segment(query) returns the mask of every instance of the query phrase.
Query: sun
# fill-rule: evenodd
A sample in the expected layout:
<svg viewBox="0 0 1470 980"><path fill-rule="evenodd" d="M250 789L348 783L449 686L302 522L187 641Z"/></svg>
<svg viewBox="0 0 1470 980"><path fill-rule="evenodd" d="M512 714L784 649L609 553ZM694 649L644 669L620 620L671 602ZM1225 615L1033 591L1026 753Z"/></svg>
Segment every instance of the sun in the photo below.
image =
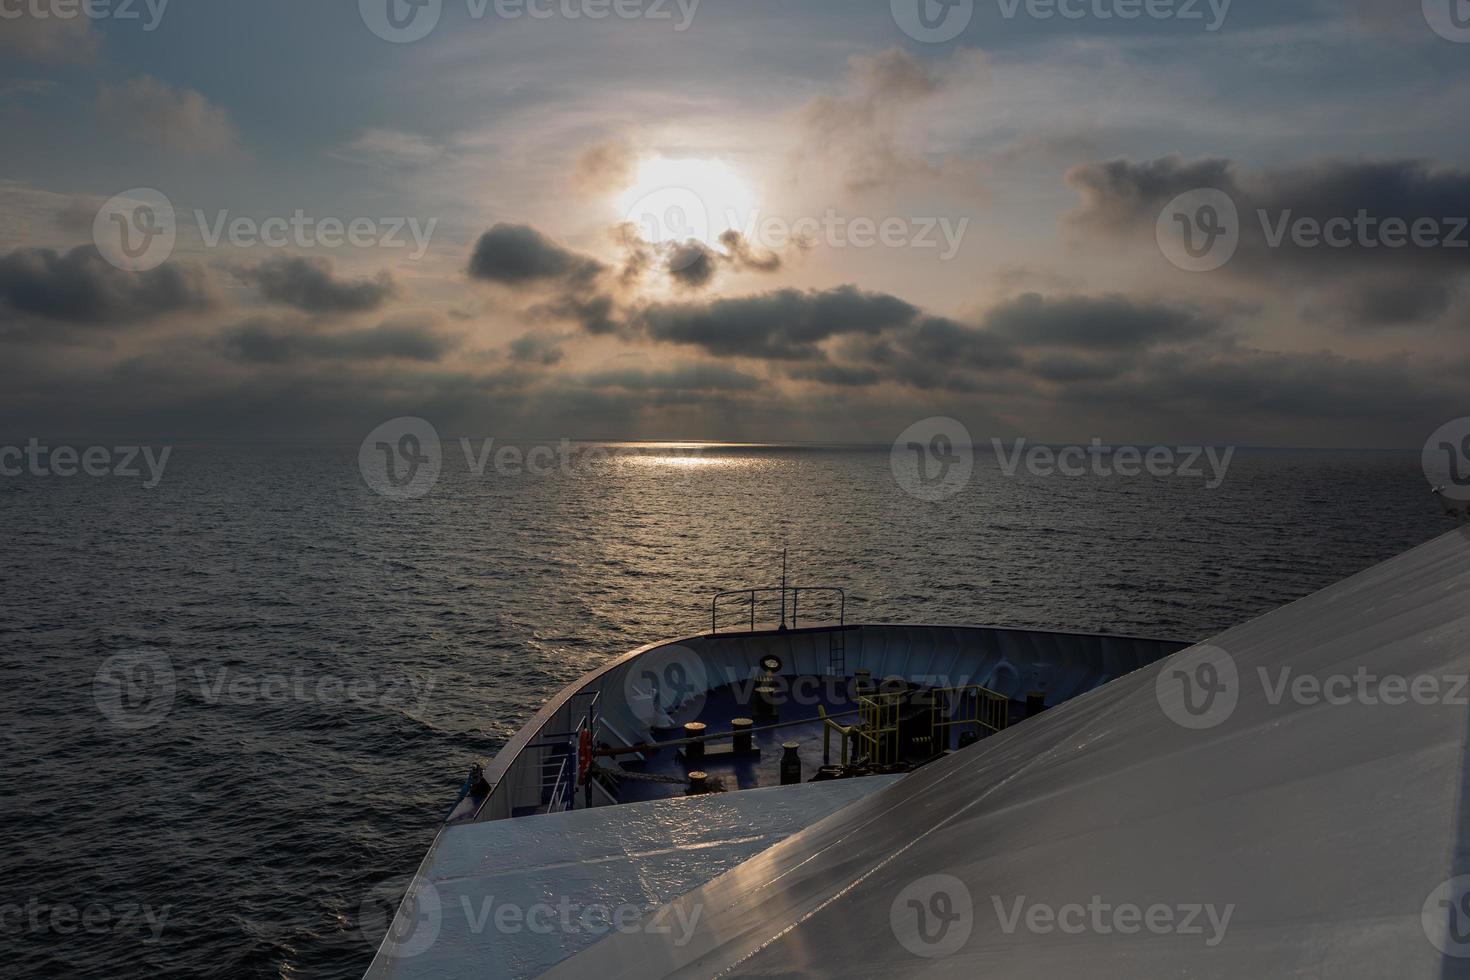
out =
<svg viewBox="0 0 1470 980"><path fill-rule="evenodd" d="M756 206L755 196L746 181L729 165L717 159L674 159L657 156L645 158L638 165L632 185L619 196L618 205L626 221L635 224L644 240L656 244L694 239L715 247L723 233L732 229L743 230L751 219Z"/></svg>

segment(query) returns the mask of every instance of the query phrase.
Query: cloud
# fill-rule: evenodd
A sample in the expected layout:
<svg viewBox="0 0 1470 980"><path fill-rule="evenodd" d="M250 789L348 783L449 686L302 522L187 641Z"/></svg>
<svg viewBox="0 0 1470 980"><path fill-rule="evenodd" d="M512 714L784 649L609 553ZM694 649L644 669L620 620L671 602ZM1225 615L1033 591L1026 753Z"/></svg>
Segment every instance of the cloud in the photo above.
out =
<svg viewBox="0 0 1470 980"><path fill-rule="evenodd" d="M716 299L706 303L655 304L637 312L638 325L655 341L695 345L712 354L779 360L815 359L823 356L819 344L833 337L848 334L875 334L912 323L920 311L914 306L887 294L866 293L851 285L823 291L786 289L745 297Z"/></svg>
<svg viewBox="0 0 1470 980"><path fill-rule="evenodd" d="M343 314L367 312L381 308L387 300L398 294L398 287L387 271L370 280L345 280L334 278L332 261L323 257L297 257L283 256L269 259L254 267L236 269L236 276L243 282L254 287L268 300L293 307L305 312L323 314Z"/></svg>
<svg viewBox="0 0 1470 980"><path fill-rule="evenodd" d="M1139 163L1117 160L1078 166L1067 177L1083 201L1070 220L1084 233L1106 239L1130 239L1152 248L1156 223L1163 208L1179 194L1208 187L1227 193L1238 209L1240 240L1236 254L1219 274L1274 289L1320 289L1316 304L1353 326L1378 326L1433 321L1445 314L1470 271L1470 170L1434 167L1422 160L1324 161L1249 173L1227 159L1186 160L1176 155ZM1381 224L1393 218L1409 229L1426 220L1442 238L1459 237L1459 247L1384 244ZM1321 229L1335 221L1340 247L1324 242L1305 248L1294 241L1291 229L1305 218Z"/></svg>
<svg viewBox="0 0 1470 980"><path fill-rule="evenodd" d="M549 335L541 333L529 332L514 340L507 348L512 360L518 363L539 365L549 367L564 361L565 355L559 344L568 338L567 335Z"/></svg>
<svg viewBox="0 0 1470 980"><path fill-rule="evenodd" d="M529 312L535 319L571 321L579 324L589 335L604 336L622 332L625 328L616 300L609 294L595 292L581 295L569 292L532 307Z"/></svg>
<svg viewBox="0 0 1470 980"><path fill-rule="evenodd" d="M690 239L681 243L668 243L654 247L664 256L663 268L677 286L692 290L702 289L711 284L721 269L748 270L772 274L782 268L783 260L774 252L756 253L738 230L729 229L718 238L725 251L717 250L696 239Z"/></svg>
<svg viewBox="0 0 1470 980"><path fill-rule="evenodd" d="M573 173L574 184L585 193L601 193L623 189L632 183L639 152L626 140L614 138L592 145L582 152L576 162Z"/></svg>
<svg viewBox="0 0 1470 980"><path fill-rule="evenodd" d="M416 168L436 163L445 156L444 148L420 135L391 129L369 128L330 155L338 159L374 166L393 168Z"/></svg>
<svg viewBox="0 0 1470 980"><path fill-rule="evenodd" d="M527 225L499 224L482 235L476 244L467 269L472 278L504 285L515 286L540 283L587 284L606 271L606 267L595 260L562 247L534 228Z"/></svg>
<svg viewBox="0 0 1470 980"><path fill-rule="evenodd" d="M3 28L0 32L0 54L21 61L56 64L86 64L95 60L100 50L100 35L94 30L91 18L80 16L64 18L54 16L38 17L23 14L2 18Z"/></svg>
<svg viewBox="0 0 1470 980"><path fill-rule="evenodd" d="M151 144L188 156L224 157L240 151L239 135L225 110L212 104L200 93L191 89L171 86L149 76L141 76L124 83L100 83L98 108L111 124L126 132L134 140Z"/></svg>
<svg viewBox="0 0 1470 980"><path fill-rule="evenodd" d="M216 305L218 297L203 268L176 261L142 273L123 272L106 261L94 246L79 246L63 255L52 249L22 248L0 257L0 304L12 311L49 320L77 323L122 323L140 321L179 312L206 310Z"/></svg>
<svg viewBox="0 0 1470 980"><path fill-rule="evenodd" d="M783 266L783 259L774 252L759 253L753 250L742 234L734 229L730 229L721 234L719 241L726 250L726 255L729 261L738 267L766 273L778 272Z"/></svg>
<svg viewBox="0 0 1470 980"><path fill-rule="evenodd" d="M987 78L985 63L976 51L960 50L945 62L922 62L903 48L893 48L876 54L852 56L841 94L815 97L799 114L805 136L797 158L822 163L824 178L835 167L849 193L861 193L917 180L932 189L936 181L954 185L970 193L978 192L977 163L972 158L928 156L913 149L928 143L916 129L924 121L922 113L946 93L983 86Z"/></svg>
<svg viewBox="0 0 1470 980"><path fill-rule="evenodd" d="M885 379L881 372L871 367L858 367L825 363L792 365L786 371L787 376L794 379L812 381L827 385L843 387L868 387L882 383Z"/></svg>
<svg viewBox="0 0 1470 980"><path fill-rule="evenodd" d="M763 387L764 382L754 376L719 365L709 364L690 364L664 370L652 371L637 369L610 370L582 376L580 382L592 388L616 388L631 391L690 392L701 391L720 391L729 392L752 391Z"/></svg>
<svg viewBox="0 0 1470 980"><path fill-rule="evenodd" d="M406 360L431 363L440 361L459 346L460 338L439 333L435 328L438 318L402 317L365 329L328 333L316 332L310 323L255 318L227 330L221 338L221 346L230 359L254 364L283 365L307 360L358 361Z"/></svg>
<svg viewBox="0 0 1470 980"><path fill-rule="evenodd" d="M1028 293L988 310L982 323L991 336L1025 347L1065 347L1087 349L1144 349L1161 343L1193 341L1215 333L1220 327L1219 321L1186 308L1137 301L1116 293L1099 297L1069 296L1049 300L1036 293Z"/></svg>
<svg viewBox="0 0 1470 980"><path fill-rule="evenodd" d="M677 285L687 289L701 289L710 284L715 276L718 254L703 242L694 238L681 243L669 243L665 251L664 269Z"/></svg>

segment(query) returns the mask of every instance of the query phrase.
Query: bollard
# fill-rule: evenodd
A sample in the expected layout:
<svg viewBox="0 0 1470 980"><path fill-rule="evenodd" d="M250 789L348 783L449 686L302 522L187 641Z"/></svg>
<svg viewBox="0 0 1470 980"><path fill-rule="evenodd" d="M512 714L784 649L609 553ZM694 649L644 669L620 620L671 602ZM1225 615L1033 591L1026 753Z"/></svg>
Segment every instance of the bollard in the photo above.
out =
<svg viewBox="0 0 1470 980"><path fill-rule="evenodd" d="M702 739L706 731L706 724L699 722L689 722L684 725L684 738L689 739L700 739L702 740L688 742L683 747L683 753L686 761L696 761L704 759L705 747Z"/></svg>
<svg viewBox="0 0 1470 980"><path fill-rule="evenodd" d="M698 795L708 792L708 774L704 771L696 770L688 773L688 787L687 791L688 795Z"/></svg>
<svg viewBox="0 0 1470 980"><path fill-rule="evenodd" d="M763 684L755 687L755 700L756 716L763 718L774 718L779 716L775 701L775 686Z"/></svg>
<svg viewBox="0 0 1470 980"><path fill-rule="evenodd" d="M736 754L751 754L753 750L753 719L747 718L733 718L731 722L733 733L733 746Z"/></svg>
<svg viewBox="0 0 1470 980"><path fill-rule="evenodd" d="M802 765L799 753L800 743L794 741L783 743L784 752L780 764L780 785L792 785L802 783Z"/></svg>

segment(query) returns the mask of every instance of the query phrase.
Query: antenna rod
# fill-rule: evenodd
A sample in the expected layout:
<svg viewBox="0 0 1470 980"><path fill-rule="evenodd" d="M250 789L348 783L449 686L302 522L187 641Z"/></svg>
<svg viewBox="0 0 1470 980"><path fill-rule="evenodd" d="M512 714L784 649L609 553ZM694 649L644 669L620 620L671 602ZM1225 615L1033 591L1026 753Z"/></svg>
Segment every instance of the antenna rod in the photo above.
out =
<svg viewBox="0 0 1470 980"><path fill-rule="evenodd" d="M786 627L786 603L785 603L787 588L787 548L783 547L781 590L781 620L780 627L783 631Z"/></svg>

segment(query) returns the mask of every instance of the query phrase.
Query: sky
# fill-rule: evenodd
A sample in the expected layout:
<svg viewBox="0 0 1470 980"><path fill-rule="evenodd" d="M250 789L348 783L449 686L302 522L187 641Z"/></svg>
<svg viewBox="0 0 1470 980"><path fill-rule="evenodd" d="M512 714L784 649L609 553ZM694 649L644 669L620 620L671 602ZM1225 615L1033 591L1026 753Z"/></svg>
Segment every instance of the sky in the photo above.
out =
<svg viewBox="0 0 1470 980"><path fill-rule="evenodd" d="M9 437L286 441L354 438L399 415L431 419L441 432L489 437L887 443L918 419L953 416L978 439L1410 448L1470 406L1470 172L1464 112L1470 81L1470 3L1262 0L175 0L0 0L0 434Z"/></svg>

